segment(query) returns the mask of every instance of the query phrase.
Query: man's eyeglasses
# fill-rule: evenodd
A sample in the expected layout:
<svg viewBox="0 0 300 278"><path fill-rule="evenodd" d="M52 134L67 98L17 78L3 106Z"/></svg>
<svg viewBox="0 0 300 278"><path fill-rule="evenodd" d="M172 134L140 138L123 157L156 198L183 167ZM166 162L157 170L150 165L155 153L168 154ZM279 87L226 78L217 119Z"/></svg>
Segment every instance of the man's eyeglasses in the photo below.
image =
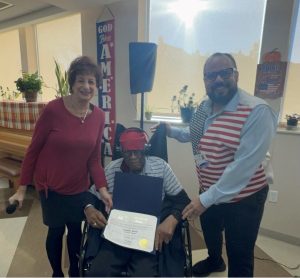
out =
<svg viewBox="0 0 300 278"><path fill-rule="evenodd" d="M228 68L218 71L204 73L204 79L208 81L213 81L219 76L223 79L229 79L233 74L236 70L235 68Z"/></svg>

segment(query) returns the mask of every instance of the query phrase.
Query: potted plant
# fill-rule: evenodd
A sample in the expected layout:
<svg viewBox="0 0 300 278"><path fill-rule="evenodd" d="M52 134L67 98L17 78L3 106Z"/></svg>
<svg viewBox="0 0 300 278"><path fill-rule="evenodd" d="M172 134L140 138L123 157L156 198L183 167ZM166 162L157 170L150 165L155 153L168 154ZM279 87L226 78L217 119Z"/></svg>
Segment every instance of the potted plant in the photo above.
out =
<svg viewBox="0 0 300 278"><path fill-rule="evenodd" d="M69 94L69 88L68 77L67 72L62 70L61 67L56 60L54 60L55 64L55 73L57 81L58 87L59 88L55 89L57 93L56 98L66 96Z"/></svg>
<svg viewBox="0 0 300 278"><path fill-rule="evenodd" d="M195 96L193 92L190 96L187 91L188 87L188 85L184 85L182 89L179 91L178 96L174 95L172 98L172 104L171 109L173 113L174 111L174 107L178 107L183 123L189 123L195 110L197 105L196 104L194 100Z"/></svg>
<svg viewBox="0 0 300 278"><path fill-rule="evenodd" d="M11 91L7 86L5 90L0 84L0 95L2 99L3 100L7 100L11 101L17 99L19 97L20 93L15 91Z"/></svg>
<svg viewBox="0 0 300 278"><path fill-rule="evenodd" d="M300 119L300 115L293 113L295 114L287 115L286 114L287 124L286 128L289 129L296 129L298 124L298 122Z"/></svg>
<svg viewBox="0 0 300 278"><path fill-rule="evenodd" d="M41 93L41 89L43 82L42 78L37 72L30 74L32 73L24 73L26 72L22 73L22 77L19 78L15 81L17 90L21 92L24 95L26 102L35 102L37 99L37 93Z"/></svg>
<svg viewBox="0 0 300 278"><path fill-rule="evenodd" d="M153 112L153 111L152 107L151 107L147 105L145 109L145 116L146 120L151 120Z"/></svg>

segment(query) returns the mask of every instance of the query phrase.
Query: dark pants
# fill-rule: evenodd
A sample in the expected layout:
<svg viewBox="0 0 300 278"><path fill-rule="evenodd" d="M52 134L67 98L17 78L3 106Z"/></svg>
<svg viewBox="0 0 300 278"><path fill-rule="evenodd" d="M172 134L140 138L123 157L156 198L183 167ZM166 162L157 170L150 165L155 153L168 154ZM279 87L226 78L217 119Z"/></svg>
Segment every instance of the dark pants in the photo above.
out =
<svg viewBox="0 0 300 278"><path fill-rule="evenodd" d="M229 203L211 206L200 218L202 228L205 241L210 259L215 263L218 264L222 261L222 245L223 241L222 232L224 229L225 233L226 248L228 259L228 277L253 277L254 261L254 249L264 209L264 205L266 200L269 188L268 185L258 192L236 203Z"/></svg>
<svg viewBox="0 0 300 278"><path fill-rule="evenodd" d="M49 227L47 236L46 245L47 255L53 271L52 277L63 277L64 275L62 271L62 266L61 262L62 256L62 242L65 229L65 225L61 227L57 227L53 228ZM81 234L81 222L76 223L67 223L66 225L68 229L67 240L67 245L70 265L69 268L69 277L79 277L78 260L78 256L80 252Z"/></svg>
<svg viewBox="0 0 300 278"><path fill-rule="evenodd" d="M89 270L85 273L85 276L92 277L114 277L121 276L121 273L125 273L129 276L142 277L151 277L158 276L158 263L157 256L152 254L140 251L128 249L117 245L110 242L104 239L97 256L91 261L91 266Z"/></svg>

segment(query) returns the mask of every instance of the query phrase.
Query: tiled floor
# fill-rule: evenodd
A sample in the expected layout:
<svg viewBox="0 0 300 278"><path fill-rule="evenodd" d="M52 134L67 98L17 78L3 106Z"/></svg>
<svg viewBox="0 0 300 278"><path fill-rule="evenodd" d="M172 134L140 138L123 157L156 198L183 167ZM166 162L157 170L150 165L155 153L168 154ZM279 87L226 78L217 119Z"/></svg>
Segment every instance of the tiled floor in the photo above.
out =
<svg viewBox="0 0 300 278"><path fill-rule="evenodd" d="M46 230L41 223L41 219L37 220L36 225L33 221L28 228L29 221L28 217L24 216L23 217L5 218L0 220L0 277L11 276L22 276L22 268L32 274L31 276L47 276L51 274L45 254L43 242ZM300 263L300 246L294 246L290 244L263 236L259 236L257 244L260 248L277 262L293 268ZM193 262L196 262L207 257L207 250L205 249L193 251ZM31 240L35 241L40 247L40 251L31 252L25 251L25 246L32 243L26 243ZM300 268L294 270L284 267L284 269L294 277L300 277ZM5 190L8 186L6 181L0 178L0 190ZM214 273L210 276L221 277L226 277L226 272ZM37 231L28 235L27 230L34 226ZM36 210L38 206L34 202L32 210ZM3 200L0 200L2 202L1 211L5 208ZM14 272L14 268L21 268L21 271ZM21 262L26 262L26 265L22 265L16 266ZM39 230L42 235L38 235L37 232ZM26 232L28 237L27 239L25 236ZM17 255L19 259L15 259ZM13 273L16 275L9 275Z"/></svg>
<svg viewBox="0 0 300 278"><path fill-rule="evenodd" d="M284 269L294 277L300 277L300 246L294 246L285 242L273 239L263 236L259 236L256 244L276 262L280 264ZM198 261L204 259L208 256L207 249L202 249L200 250L194 250L192 254L193 256L193 264ZM214 277L226 277L227 270L223 272L213 273L209 276ZM260 260L257 255L255 261ZM298 269L289 269L295 267L298 266ZM286 265L287 267L283 266Z"/></svg>
<svg viewBox="0 0 300 278"><path fill-rule="evenodd" d="M17 248L19 240L21 236L27 217L19 217L16 222L16 218L9 218L0 220L0 247L1 245L0 252L0 277L6 276L11 263L13 257Z"/></svg>
<svg viewBox="0 0 300 278"><path fill-rule="evenodd" d="M286 271L287 271L295 277L300 277L300 246L298 246L292 245L288 243L263 236L259 236L257 241L257 245L265 252L271 256L274 260L282 265ZM295 269L289 269L292 268L298 267L299 268Z"/></svg>

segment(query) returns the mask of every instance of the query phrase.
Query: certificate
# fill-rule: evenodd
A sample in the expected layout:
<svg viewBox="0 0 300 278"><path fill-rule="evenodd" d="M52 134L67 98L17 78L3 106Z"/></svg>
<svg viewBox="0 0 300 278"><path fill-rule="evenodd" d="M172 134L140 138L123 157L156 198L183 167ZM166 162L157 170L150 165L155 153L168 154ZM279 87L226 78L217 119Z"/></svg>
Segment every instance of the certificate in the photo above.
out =
<svg viewBox="0 0 300 278"><path fill-rule="evenodd" d="M124 211L116 209L113 209L110 214L108 221L103 234L106 239L118 245L129 248L143 251L148 252L152 252L154 248L154 244L155 234L157 222L157 217L151 215L133 212Z"/></svg>

